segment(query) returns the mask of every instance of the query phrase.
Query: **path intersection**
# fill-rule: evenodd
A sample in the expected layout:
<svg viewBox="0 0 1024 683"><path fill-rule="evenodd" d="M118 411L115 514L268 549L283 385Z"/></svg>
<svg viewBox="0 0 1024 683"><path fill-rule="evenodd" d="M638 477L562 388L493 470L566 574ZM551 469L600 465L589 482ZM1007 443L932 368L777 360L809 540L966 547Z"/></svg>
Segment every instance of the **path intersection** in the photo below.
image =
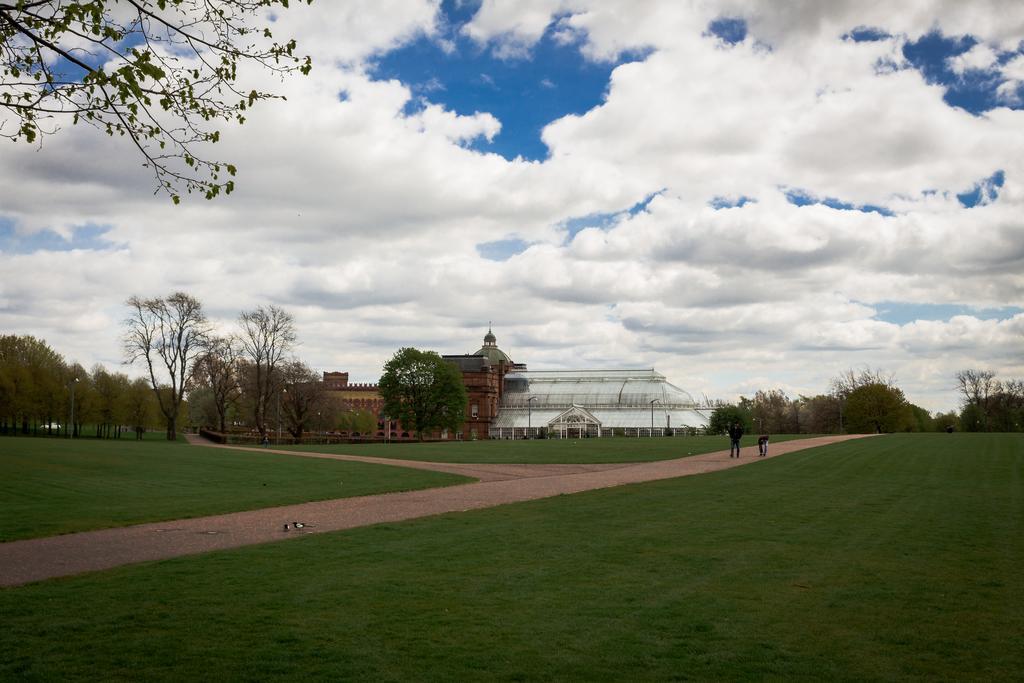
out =
<svg viewBox="0 0 1024 683"><path fill-rule="evenodd" d="M440 463L373 457L253 448L243 448L254 452L354 461L443 472L474 478L476 482L438 488L329 500L188 519L158 522L34 539L0 543L0 586L11 586L132 564L283 540L314 534L469 510L623 485L719 471L762 460L756 456L732 459L723 451L652 462L596 464L487 464ZM859 434L791 440L773 444L768 459L805 449L863 437ZM202 445L224 448L239 447L215 446L203 440ZM301 528L292 526L300 520Z"/></svg>

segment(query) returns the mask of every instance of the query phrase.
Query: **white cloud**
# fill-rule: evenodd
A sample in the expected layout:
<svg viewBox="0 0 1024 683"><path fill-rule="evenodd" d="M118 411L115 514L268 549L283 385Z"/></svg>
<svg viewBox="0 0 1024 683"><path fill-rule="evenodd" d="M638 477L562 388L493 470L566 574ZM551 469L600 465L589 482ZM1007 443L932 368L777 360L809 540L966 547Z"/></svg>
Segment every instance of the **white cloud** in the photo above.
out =
<svg viewBox="0 0 1024 683"><path fill-rule="evenodd" d="M953 57L948 60L950 69L955 73L962 75L970 70L987 70L997 63L998 59L998 55L992 48L985 44L979 43L965 53Z"/></svg>
<svg viewBox="0 0 1024 683"><path fill-rule="evenodd" d="M448 352L473 351L491 319L501 347L532 367L654 366L692 393L727 398L770 384L792 392L819 393L840 370L865 364L895 372L912 401L933 409L953 408L952 372L982 365L1008 377L1023 375L1024 315L1001 321L966 316L896 325L875 318L879 301L1024 308L1024 167L1023 112L1004 108L976 117L944 104L941 90L910 69L876 74L878 60L900 61L903 42L940 26L949 35L970 32L992 47L1019 36L1024 13L1017 4L913 2L900 5L848 2L770 6L752 2L484 3L464 34L501 54L525 56L553 22L591 59L608 60L631 48L653 47L647 59L615 68L605 102L587 112L553 121L542 132L552 157L544 162L512 161L467 147L500 136L502 121L488 111L454 111L438 89L409 114L410 85L372 79L366 61L419 35L442 41L435 2L301 7L282 13L275 32L295 35L316 60L312 75L279 83L262 75L246 75L289 100L259 104L244 127L226 129L215 154L238 163L238 191L213 203L190 199L178 208L150 195L152 179L129 148L87 129L68 129L36 148L9 145L0 159L0 217L15 221L22 234L91 224L109 226L110 250L0 254L0 329L42 336L71 359L116 365L123 299L184 288L200 297L225 327L241 310L269 302L284 306L298 317L302 357L321 369L349 370L359 380L373 380L396 347L411 344ZM752 40L727 49L703 35L709 20L723 15L747 17ZM966 210L955 197L1000 169L1006 174L996 202ZM895 216L788 203L786 189L852 204L886 206ZM481 259L475 245L509 237L523 239L530 247L502 263ZM839 36L857 26L878 26L896 37L871 43L843 42ZM566 221L574 217L615 213L609 225L584 229L567 242ZM716 197L750 198L743 207L715 210L708 204ZM1023 77L1020 58L1002 66L1007 79ZM630 216L625 210L656 192L646 208Z"/></svg>

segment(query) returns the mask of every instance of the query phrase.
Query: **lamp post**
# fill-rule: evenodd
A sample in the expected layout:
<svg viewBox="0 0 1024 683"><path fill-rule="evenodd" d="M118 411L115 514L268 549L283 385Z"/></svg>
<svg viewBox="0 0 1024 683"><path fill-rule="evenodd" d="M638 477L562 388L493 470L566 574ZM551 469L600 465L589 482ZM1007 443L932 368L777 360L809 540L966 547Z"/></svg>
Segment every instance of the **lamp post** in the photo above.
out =
<svg viewBox="0 0 1024 683"><path fill-rule="evenodd" d="M528 406L528 421L527 438L529 438L532 430L532 401L538 397L536 396L529 397L527 402Z"/></svg>
<svg viewBox="0 0 1024 683"><path fill-rule="evenodd" d="M70 408L70 425L71 429L68 433L68 438L73 438L75 426L74 410L75 400L75 388L80 379L76 377L70 382L71 397Z"/></svg>
<svg viewBox="0 0 1024 683"><path fill-rule="evenodd" d="M322 422L321 417L321 413L319 410L317 413L317 424L318 442L322 443L323 441Z"/></svg>
<svg viewBox="0 0 1024 683"><path fill-rule="evenodd" d="M281 395L287 393L286 388L282 388L281 392L277 394L277 415L278 429L277 444L280 445L282 436L281 407Z"/></svg>
<svg viewBox="0 0 1024 683"><path fill-rule="evenodd" d="M655 398L650 401L651 409L651 437L653 437L654 427L654 403L660 402L660 399Z"/></svg>

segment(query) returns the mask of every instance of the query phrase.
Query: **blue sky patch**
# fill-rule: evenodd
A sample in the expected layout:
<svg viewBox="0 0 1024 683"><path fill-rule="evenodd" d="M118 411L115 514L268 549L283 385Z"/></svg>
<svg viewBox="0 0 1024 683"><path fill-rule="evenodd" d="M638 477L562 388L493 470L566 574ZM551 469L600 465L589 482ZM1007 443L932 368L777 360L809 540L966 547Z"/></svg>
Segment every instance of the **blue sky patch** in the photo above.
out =
<svg viewBox="0 0 1024 683"><path fill-rule="evenodd" d="M569 244L580 231L589 228L597 228L603 230L607 230L615 225L625 215L634 216L646 210L653 199L663 193L663 189L648 195L632 206L622 211L589 214L584 216L572 217L563 222L562 226L567 232L565 244Z"/></svg>
<svg viewBox="0 0 1024 683"><path fill-rule="evenodd" d="M858 42L875 42L889 39L893 36L884 30L872 27L860 26L847 33L842 36L843 40Z"/></svg>
<svg viewBox="0 0 1024 683"><path fill-rule="evenodd" d="M563 223L563 227L567 230L566 243L571 242L574 237L581 231L588 228L597 228L602 230L606 230L613 226L621 215L621 212L614 212L610 213L597 213L576 217L570 218Z"/></svg>
<svg viewBox="0 0 1024 683"><path fill-rule="evenodd" d="M615 62L592 62L585 59L576 45L559 42L553 35L554 21L526 59L498 59L488 46L480 46L460 33L460 29L477 11L479 3L448 2L442 4L441 38L450 42L455 48L447 54L438 43L425 36L380 57L371 70L377 79L396 79L410 87L417 101L409 105L407 113L421 110L426 102L438 104L461 115L489 112L501 122L501 131L491 142L479 137L469 146L480 151L497 153L509 160L520 157L530 160L545 160L549 151L541 139L541 131L548 123L570 114L582 114L603 103L612 70L621 63L643 59L649 52L625 53Z"/></svg>
<svg viewBox="0 0 1024 683"><path fill-rule="evenodd" d="M973 187L973 189L961 194L957 194L957 197L962 206L966 208L972 208L980 204L982 205L991 203L998 198L999 190L1003 185L1005 181L1005 174L1003 170L998 170L991 176L982 180Z"/></svg>
<svg viewBox="0 0 1024 683"><path fill-rule="evenodd" d="M1024 312L1024 308L1010 306L997 308L978 308L957 304L927 304L891 301L887 301L874 304L867 304L876 310L875 319L894 324L902 325L917 321L947 321L958 315L968 315L983 320L1005 320Z"/></svg>
<svg viewBox="0 0 1024 683"><path fill-rule="evenodd" d="M717 37L727 44L734 45L741 42L746 38L748 30L746 20L736 17L719 17L709 23L706 35L713 35Z"/></svg>
<svg viewBox="0 0 1024 683"><path fill-rule="evenodd" d="M1019 110L1023 105L999 98L998 88L1006 80L997 69L969 69L958 75L951 67L949 60L965 53L980 42L974 37L969 35L953 37L946 36L938 31L933 31L912 42L907 42L903 49L903 55L912 66L920 71L928 83L945 87L944 101L951 106L961 108L977 116L998 106L1006 106ZM1015 56L1024 53L1020 48L1016 51L998 53L998 64L1004 64Z"/></svg>
<svg viewBox="0 0 1024 683"><path fill-rule="evenodd" d="M478 253L482 258L493 261L505 261L513 256L523 252L529 247L528 243L520 239L507 239L477 244L476 249Z"/></svg>
<svg viewBox="0 0 1024 683"><path fill-rule="evenodd" d="M877 213L883 216L890 217L895 216L894 212L885 207L869 204L857 205L834 198L819 198L803 190L795 189L785 190L785 195L789 203L798 206L805 206L819 204L838 210L853 210L868 213Z"/></svg>
<svg viewBox="0 0 1024 683"><path fill-rule="evenodd" d="M50 229L28 234L18 234L11 221L0 218L0 252L8 254L29 254L40 251L103 250L109 250L117 245L103 237L111 228L107 226L87 225L74 229L71 239L66 239Z"/></svg>
<svg viewBox="0 0 1024 683"><path fill-rule="evenodd" d="M718 196L709 201L709 205L713 208L717 210L743 207L745 204L757 202L753 198L742 195L736 198Z"/></svg>

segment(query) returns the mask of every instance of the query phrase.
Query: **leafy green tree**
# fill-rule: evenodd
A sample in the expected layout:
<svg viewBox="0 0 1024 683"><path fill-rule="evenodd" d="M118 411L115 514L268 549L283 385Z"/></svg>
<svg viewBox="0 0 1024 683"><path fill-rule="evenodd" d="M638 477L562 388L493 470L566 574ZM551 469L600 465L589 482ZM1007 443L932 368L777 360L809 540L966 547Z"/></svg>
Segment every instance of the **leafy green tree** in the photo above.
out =
<svg viewBox="0 0 1024 683"><path fill-rule="evenodd" d="M233 191L234 165L204 158L196 148L219 140L220 132L211 125L218 121L244 123L246 112L258 101L276 97L270 93L244 88L237 80L244 63L254 63L279 75L310 72L311 58L297 55L295 41L274 42L267 11L290 5L288 0L9 0L0 3L0 105L18 124L0 129L1 136L33 143L38 137L55 131L64 122L89 124L111 136L127 137L155 175L158 186L177 203L181 192L200 192L208 198Z"/></svg>
<svg viewBox="0 0 1024 683"><path fill-rule="evenodd" d="M799 433L798 406L787 397L780 389L765 391L757 391L751 404L751 424L760 432L765 432L773 434L788 433L786 434Z"/></svg>
<svg viewBox="0 0 1024 683"><path fill-rule="evenodd" d="M940 432L950 431L950 428L955 431L960 429L960 418L953 410L948 413L937 413L933 421L933 430Z"/></svg>
<svg viewBox="0 0 1024 683"><path fill-rule="evenodd" d="M727 433L729 426L735 422L740 424L747 433L752 432L752 416L750 410L748 410L736 405L724 405L715 408L709 420L707 431L710 434L718 435Z"/></svg>
<svg viewBox="0 0 1024 683"><path fill-rule="evenodd" d="M987 422L982 408L976 404L968 404L962 409L959 420L963 430L967 432L981 432L986 430Z"/></svg>
<svg viewBox="0 0 1024 683"><path fill-rule="evenodd" d="M358 433L363 436L371 434L376 430L377 422L377 417L371 411L365 410L345 410L339 411L335 423L338 429L342 431L346 431L353 434Z"/></svg>
<svg viewBox="0 0 1024 683"><path fill-rule="evenodd" d="M41 423L51 433L55 422L62 421L63 409L63 399L66 394L65 380L66 366L62 357L42 340L30 336L0 335L0 417L4 425L4 431L17 430L28 435L31 426L34 432Z"/></svg>
<svg viewBox="0 0 1024 683"><path fill-rule="evenodd" d="M148 381L144 378L137 378L131 382L126 393L126 420L135 432L137 440L141 440L147 428L153 426L154 418L158 411L155 402L155 395Z"/></svg>
<svg viewBox="0 0 1024 683"><path fill-rule="evenodd" d="M94 368L91 379L95 391L97 403L96 409L98 418L96 427L97 437L104 438L120 438L123 426L128 422L130 400L128 394L131 382L124 373L109 372L101 365L97 364Z"/></svg>
<svg viewBox="0 0 1024 683"><path fill-rule="evenodd" d="M73 412L73 418L71 422L71 435L76 438L82 435L83 425L96 422L98 417L96 393L91 376L80 364L74 363L69 367L68 385L70 394L69 407L69 414Z"/></svg>
<svg viewBox="0 0 1024 683"><path fill-rule="evenodd" d="M839 397L832 395L818 395L813 397L801 397L799 403L799 421L801 433L818 434L840 433L841 413L842 406Z"/></svg>
<svg viewBox="0 0 1024 683"><path fill-rule="evenodd" d="M845 410L846 426L850 433L885 433L904 430L908 425L910 417L910 408L901 390L895 387L880 383L869 383L856 388L847 395Z"/></svg>
<svg viewBox="0 0 1024 683"><path fill-rule="evenodd" d="M908 404L909 418L907 427L908 431L919 432L927 432L934 431L934 420L927 410L914 404Z"/></svg>
<svg viewBox="0 0 1024 683"><path fill-rule="evenodd" d="M406 347L399 350L384 366L384 373L379 384L379 391L385 402L384 413L388 418L398 418L406 429L414 430L421 441L425 432L443 429L457 430L463 421L468 399L459 370L453 365L444 361L437 352L420 350Z"/></svg>

